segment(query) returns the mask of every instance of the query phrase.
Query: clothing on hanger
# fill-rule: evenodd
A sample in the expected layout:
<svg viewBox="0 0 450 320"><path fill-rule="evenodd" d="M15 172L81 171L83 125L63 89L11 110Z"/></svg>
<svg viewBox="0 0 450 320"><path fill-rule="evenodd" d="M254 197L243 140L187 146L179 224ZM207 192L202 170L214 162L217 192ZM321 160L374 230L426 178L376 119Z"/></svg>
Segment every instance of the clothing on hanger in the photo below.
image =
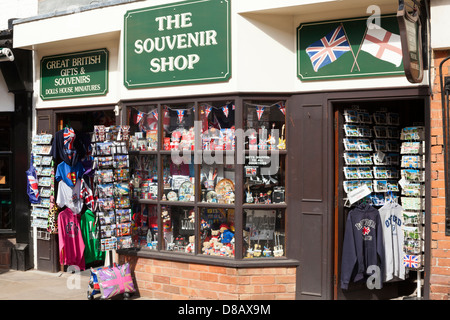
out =
<svg viewBox="0 0 450 320"><path fill-rule="evenodd" d="M383 241L382 226L379 211L375 208L367 204L363 203L351 210L348 215L345 227L343 246L341 269L341 289L348 289L349 282L356 282L362 280L371 275L367 273L368 266L378 266L382 276L384 273L385 255Z"/></svg>
<svg viewBox="0 0 450 320"><path fill-rule="evenodd" d="M95 215L91 210L86 210L82 216L80 223L83 239L85 246L84 255L85 259L85 263L88 264L97 261L103 261L105 258L105 251L100 251L100 243L98 226Z"/></svg>
<svg viewBox="0 0 450 320"><path fill-rule="evenodd" d="M65 206L71 209L75 214L79 214L81 212L84 203L81 197L82 180L78 179L74 187L68 186L62 179L58 185L58 190L56 202L59 208L63 208Z"/></svg>
<svg viewBox="0 0 450 320"><path fill-rule="evenodd" d="M72 167L76 164L85 156L86 152L85 147L83 143L79 133L72 129L68 127L64 129L56 132L52 142L51 155L57 161L55 162L63 161L67 164Z"/></svg>
<svg viewBox="0 0 450 320"><path fill-rule="evenodd" d="M55 176L55 180L58 181L63 181L70 187L74 187L78 179L81 179L84 173L84 168L80 161L73 166L69 166L66 162L61 162L57 167Z"/></svg>
<svg viewBox="0 0 450 320"><path fill-rule="evenodd" d="M85 246L80 228L80 215L74 214L71 209L67 208L58 214L58 224L59 230L58 234L59 242L60 264L65 265L77 265L83 271L85 268L84 252Z"/></svg>
<svg viewBox="0 0 450 320"><path fill-rule="evenodd" d="M405 267L403 264L403 248L404 244L403 223L403 207L392 200L385 203L385 205L379 209L380 218L382 222L383 234L383 241L385 252L385 268L384 281L389 281L398 278L404 280L405 278Z"/></svg>

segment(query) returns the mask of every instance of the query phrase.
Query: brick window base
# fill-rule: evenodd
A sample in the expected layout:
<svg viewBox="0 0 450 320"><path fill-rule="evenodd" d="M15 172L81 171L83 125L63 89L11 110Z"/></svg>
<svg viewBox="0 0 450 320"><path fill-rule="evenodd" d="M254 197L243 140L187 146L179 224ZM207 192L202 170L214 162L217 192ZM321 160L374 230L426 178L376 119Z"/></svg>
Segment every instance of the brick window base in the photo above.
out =
<svg viewBox="0 0 450 320"><path fill-rule="evenodd" d="M173 300L178 299L187 299L198 300L203 299L226 300L295 300L296 267L236 268L198 264L129 256L119 256L120 263L129 262L139 296L155 299Z"/></svg>

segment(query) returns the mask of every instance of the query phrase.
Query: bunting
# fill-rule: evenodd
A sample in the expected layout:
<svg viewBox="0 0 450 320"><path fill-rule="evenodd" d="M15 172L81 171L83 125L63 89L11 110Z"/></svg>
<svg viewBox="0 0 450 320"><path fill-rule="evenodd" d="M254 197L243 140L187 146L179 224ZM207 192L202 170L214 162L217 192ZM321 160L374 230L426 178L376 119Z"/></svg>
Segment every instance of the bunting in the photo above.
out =
<svg viewBox="0 0 450 320"><path fill-rule="evenodd" d="M210 113L212 109L212 106L209 106L205 108L205 111L206 119Z"/></svg>
<svg viewBox="0 0 450 320"><path fill-rule="evenodd" d="M284 102L280 102L276 104L275 104L283 114L284 116L285 114L285 106Z"/></svg>
<svg viewBox="0 0 450 320"><path fill-rule="evenodd" d="M256 110L258 116L258 120L260 120L264 111L265 107L266 106L258 106L257 105Z"/></svg>
<svg viewBox="0 0 450 320"><path fill-rule="evenodd" d="M228 106L228 105L224 106L223 105L222 110L223 112L226 117L228 118L229 111Z"/></svg>
<svg viewBox="0 0 450 320"><path fill-rule="evenodd" d="M136 121L135 123L137 124L143 119L144 115L144 113L139 111L138 110L137 118L136 116Z"/></svg>
<svg viewBox="0 0 450 320"><path fill-rule="evenodd" d="M176 112L177 110L178 120L180 124L183 120L184 116L186 110L184 109L177 109Z"/></svg>

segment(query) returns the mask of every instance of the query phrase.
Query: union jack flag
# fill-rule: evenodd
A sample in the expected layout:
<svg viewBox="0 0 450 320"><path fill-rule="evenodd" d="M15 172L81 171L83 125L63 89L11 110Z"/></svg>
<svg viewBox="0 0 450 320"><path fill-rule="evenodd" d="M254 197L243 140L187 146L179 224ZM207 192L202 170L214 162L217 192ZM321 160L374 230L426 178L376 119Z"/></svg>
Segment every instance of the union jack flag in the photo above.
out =
<svg viewBox="0 0 450 320"><path fill-rule="evenodd" d="M144 113L139 111L136 118L136 124L140 122L143 118L144 117Z"/></svg>
<svg viewBox="0 0 450 320"><path fill-rule="evenodd" d="M97 276L100 286L102 293L102 298L110 298L118 294L121 294L127 292L134 292L134 286L133 282L129 268L129 264L127 263L120 266L114 266L110 268L101 269L97 271Z"/></svg>
<svg viewBox="0 0 450 320"><path fill-rule="evenodd" d="M65 127L63 136L64 138L64 144L67 148L68 150L72 150L73 148L73 144L75 137L75 133L73 129L74 128L66 128Z"/></svg>
<svg viewBox="0 0 450 320"><path fill-rule="evenodd" d="M306 48L306 52L310 58L313 66L314 71L317 72L321 68L335 61L345 53L351 50L350 45L344 31L342 24L334 30L327 34L326 36L315 42Z"/></svg>
<svg viewBox="0 0 450 320"><path fill-rule="evenodd" d="M285 114L285 106L284 102L278 102L276 105L283 114L284 116Z"/></svg>
<svg viewBox="0 0 450 320"><path fill-rule="evenodd" d="M179 110L175 110L177 111L178 119L180 123L183 121L184 113L185 115L185 110L183 109Z"/></svg>
<svg viewBox="0 0 450 320"><path fill-rule="evenodd" d="M403 265L408 268L419 268L420 264L419 257L418 255L406 255L405 253L403 260Z"/></svg>
<svg viewBox="0 0 450 320"><path fill-rule="evenodd" d="M263 106L257 106L256 109L257 114L258 118L258 120L260 120L264 111L265 107Z"/></svg>
<svg viewBox="0 0 450 320"><path fill-rule="evenodd" d="M72 156L74 152L74 141L76 137L76 135L73 129L74 128L65 128L63 134L65 151L68 156L69 159L72 159Z"/></svg>
<svg viewBox="0 0 450 320"><path fill-rule="evenodd" d="M28 175L28 179L29 183L31 189L37 198L39 195L38 182L37 178L31 175Z"/></svg>
<svg viewBox="0 0 450 320"><path fill-rule="evenodd" d="M222 109L225 116L228 117L229 112L228 105L224 106L223 105Z"/></svg>
<svg viewBox="0 0 450 320"><path fill-rule="evenodd" d="M154 110L152 111L152 115L157 121L158 119L158 112Z"/></svg>
<svg viewBox="0 0 450 320"><path fill-rule="evenodd" d="M210 113L212 109L212 108L213 107L209 106L205 108L205 111L206 119Z"/></svg>

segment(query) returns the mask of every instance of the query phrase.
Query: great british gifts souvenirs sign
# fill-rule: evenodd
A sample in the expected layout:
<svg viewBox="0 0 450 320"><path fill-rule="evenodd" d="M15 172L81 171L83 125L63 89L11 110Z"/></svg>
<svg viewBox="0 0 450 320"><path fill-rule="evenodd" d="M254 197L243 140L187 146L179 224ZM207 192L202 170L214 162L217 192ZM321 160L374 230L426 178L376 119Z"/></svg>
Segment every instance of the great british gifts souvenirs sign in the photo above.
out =
<svg viewBox="0 0 450 320"><path fill-rule="evenodd" d="M396 15L386 15L374 20L370 17L366 17L301 24L297 30L297 60L298 76L302 81L313 80L322 80L364 77L393 76L399 76L404 75L402 50L401 43Z"/></svg>
<svg viewBox="0 0 450 320"><path fill-rule="evenodd" d="M192 0L128 11L125 15L124 22L124 84L128 89L225 81L231 76L230 38L230 0Z"/></svg>
<svg viewBox="0 0 450 320"><path fill-rule="evenodd" d="M40 95L43 100L71 98L104 95L108 92L108 49L98 49L94 50L42 57L41 62L41 90Z"/></svg>

